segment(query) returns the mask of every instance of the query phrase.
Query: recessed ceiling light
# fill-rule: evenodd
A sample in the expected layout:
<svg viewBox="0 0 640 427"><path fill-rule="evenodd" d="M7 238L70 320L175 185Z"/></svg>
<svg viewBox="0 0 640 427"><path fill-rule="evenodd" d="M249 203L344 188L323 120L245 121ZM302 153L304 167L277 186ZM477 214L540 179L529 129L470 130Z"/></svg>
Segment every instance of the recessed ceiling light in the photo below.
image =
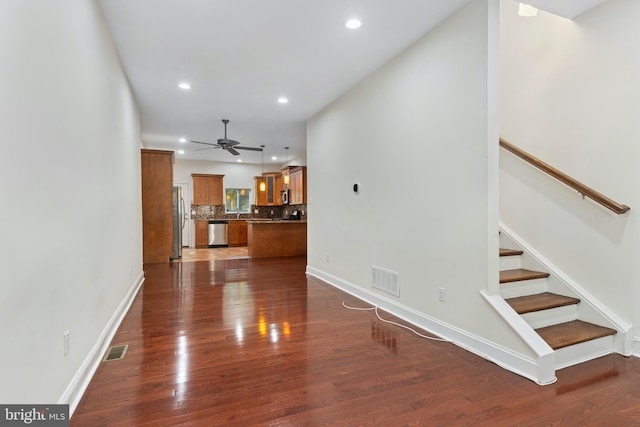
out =
<svg viewBox="0 0 640 427"><path fill-rule="evenodd" d="M186 153L182 150L179 150L178 153L179 154L183 154Z"/></svg>
<svg viewBox="0 0 640 427"><path fill-rule="evenodd" d="M237 159L237 162L240 162L238 163L242 162L242 159Z"/></svg>
<svg viewBox="0 0 640 427"><path fill-rule="evenodd" d="M179 88L184 90L188 90L191 89L191 85L187 82L180 82L178 85Z"/></svg>
<svg viewBox="0 0 640 427"><path fill-rule="evenodd" d="M186 143L187 141L187 139L183 137L179 139L179 142L182 143Z"/></svg>
<svg viewBox="0 0 640 427"><path fill-rule="evenodd" d="M355 18L349 20L345 23L345 27L349 29L356 29L360 28L362 24L360 20Z"/></svg>
<svg viewBox="0 0 640 427"><path fill-rule="evenodd" d="M277 157L276 156L272 156L271 159L273 160L277 160Z"/></svg>
<svg viewBox="0 0 640 427"><path fill-rule="evenodd" d="M283 104L287 104L289 102L287 98L285 97L282 97L278 98L278 103Z"/></svg>

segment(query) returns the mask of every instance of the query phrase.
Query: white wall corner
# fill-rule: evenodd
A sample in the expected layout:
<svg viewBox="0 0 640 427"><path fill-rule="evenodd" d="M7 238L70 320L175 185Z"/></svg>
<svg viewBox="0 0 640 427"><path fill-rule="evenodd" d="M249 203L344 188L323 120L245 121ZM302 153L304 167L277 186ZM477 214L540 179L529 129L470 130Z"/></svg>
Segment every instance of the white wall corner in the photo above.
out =
<svg viewBox="0 0 640 427"><path fill-rule="evenodd" d="M546 385L555 382L555 360L553 352L538 354L538 360L534 360L528 357L469 333L456 327L402 305L394 301L381 296L308 265L305 273L320 280L368 303L378 307L408 322L437 336L447 339L453 344L458 346L496 364L504 369L531 380L540 385Z"/></svg>
<svg viewBox="0 0 640 427"><path fill-rule="evenodd" d="M91 350L78 370L71 380L63 394L58 401L58 404L69 404L69 416L72 416L89 384L103 357L118 329L144 282L144 273L142 270L139 275L103 330L101 334Z"/></svg>

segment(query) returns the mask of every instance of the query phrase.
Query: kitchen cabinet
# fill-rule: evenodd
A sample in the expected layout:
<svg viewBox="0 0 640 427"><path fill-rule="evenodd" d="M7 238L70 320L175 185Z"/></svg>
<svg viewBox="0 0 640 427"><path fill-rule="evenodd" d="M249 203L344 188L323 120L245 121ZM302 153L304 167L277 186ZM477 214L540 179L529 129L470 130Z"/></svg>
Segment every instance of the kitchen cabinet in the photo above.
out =
<svg viewBox="0 0 640 427"><path fill-rule="evenodd" d="M229 220L228 237L228 246L246 246L248 237L247 236L248 231L247 226L247 222L242 220Z"/></svg>
<svg viewBox="0 0 640 427"><path fill-rule="evenodd" d="M168 262L173 253L173 211L172 200L174 152L170 151L141 149L142 210L143 240L143 263L151 263Z"/></svg>
<svg viewBox="0 0 640 427"><path fill-rule="evenodd" d="M297 166L289 169L289 205L301 205L307 203L306 188L306 166Z"/></svg>
<svg viewBox="0 0 640 427"><path fill-rule="evenodd" d="M195 248L208 248L208 220L195 220Z"/></svg>
<svg viewBox="0 0 640 427"><path fill-rule="evenodd" d="M201 174L192 174L193 184L193 205L224 205L223 175Z"/></svg>
<svg viewBox="0 0 640 427"><path fill-rule="evenodd" d="M307 252L307 225L306 221L254 221L248 220L248 256L254 258L275 257L298 256L304 256Z"/></svg>
<svg viewBox="0 0 640 427"><path fill-rule="evenodd" d="M263 173L262 176L254 176L256 196L256 206L281 206L280 193L282 189L282 176L280 172L270 172L268 173ZM260 191L260 183L265 182L266 191Z"/></svg>

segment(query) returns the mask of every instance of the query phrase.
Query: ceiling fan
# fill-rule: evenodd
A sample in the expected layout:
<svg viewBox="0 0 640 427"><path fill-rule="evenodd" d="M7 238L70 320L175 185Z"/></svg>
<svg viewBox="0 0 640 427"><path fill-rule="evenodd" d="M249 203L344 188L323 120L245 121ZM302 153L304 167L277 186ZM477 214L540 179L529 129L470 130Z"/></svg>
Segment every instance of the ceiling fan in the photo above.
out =
<svg viewBox="0 0 640 427"><path fill-rule="evenodd" d="M233 155L241 155L237 150L259 151L259 152L263 151L263 148L251 147L247 147L239 146L240 142L233 140L227 138L227 125L229 121L228 119L222 119L224 126L225 131L224 138L218 139L216 144L191 140L194 143L208 145L213 147L205 148L203 150L212 148L216 149L221 148L229 152Z"/></svg>

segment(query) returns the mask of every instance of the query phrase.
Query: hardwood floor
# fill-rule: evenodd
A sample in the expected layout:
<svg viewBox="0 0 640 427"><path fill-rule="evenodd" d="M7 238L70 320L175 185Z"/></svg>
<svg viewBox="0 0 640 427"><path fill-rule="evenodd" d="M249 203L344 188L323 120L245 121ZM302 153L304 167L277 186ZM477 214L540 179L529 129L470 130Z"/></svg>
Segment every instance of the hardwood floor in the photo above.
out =
<svg viewBox="0 0 640 427"><path fill-rule="evenodd" d="M248 258L248 249L246 245L241 247L231 247L209 248L196 249L194 248L183 248L182 254L182 258L179 262L206 261L210 261L239 258Z"/></svg>
<svg viewBox="0 0 640 427"><path fill-rule="evenodd" d="M305 258L257 259L209 259L198 261L145 265L146 280L111 344L130 344L123 360L101 363L71 420L71 426L322 426L433 426L484 425L491 426L600 425L605 426L640 425L640 359L612 355L559 371L557 383L544 388L451 344L426 340L399 328L379 322L372 313L345 309L340 303L363 307L360 301L304 274Z"/></svg>

